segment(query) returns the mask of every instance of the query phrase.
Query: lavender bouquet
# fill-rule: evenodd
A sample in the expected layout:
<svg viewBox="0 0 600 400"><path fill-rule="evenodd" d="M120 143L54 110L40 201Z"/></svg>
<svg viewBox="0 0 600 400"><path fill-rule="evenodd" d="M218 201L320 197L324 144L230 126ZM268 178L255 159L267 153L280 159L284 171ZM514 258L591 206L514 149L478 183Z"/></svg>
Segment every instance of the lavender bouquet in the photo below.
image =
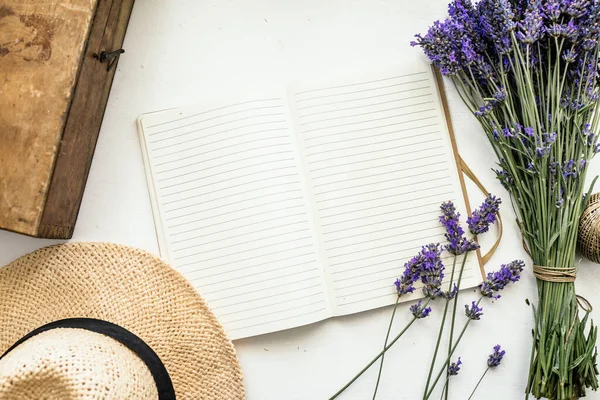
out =
<svg viewBox="0 0 600 400"><path fill-rule="evenodd" d="M460 96L481 124L498 158L497 177L509 193L526 246L534 262L534 273L538 280L538 307L534 307L535 323L529 376L526 391L538 398L565 400L585 396L586 388L597 389L596 343L597 329L591 322L588 328L589 307L580 312L574 285L576 272L575 253L579 219L587 201L584 185L589 160L600 150L598 101L600 97L598 67L600 28L600 0L480 0L475 6L468 0L455 0L449 7L449 17L443 21L436 21L425 35L417 35L412 45L420 46L437 68L453 82Z"/></svg>

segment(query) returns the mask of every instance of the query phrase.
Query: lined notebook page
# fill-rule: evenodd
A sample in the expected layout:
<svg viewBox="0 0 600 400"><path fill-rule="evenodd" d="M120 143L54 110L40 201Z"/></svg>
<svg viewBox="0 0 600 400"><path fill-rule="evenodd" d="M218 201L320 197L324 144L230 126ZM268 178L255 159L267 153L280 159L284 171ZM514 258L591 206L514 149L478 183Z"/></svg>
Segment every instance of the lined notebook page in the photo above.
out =
<svg viewBox="0 0 600 400"><path fill-rule="evenodd" d="M444 241L442 227L438 220L439 204L451 199L464 214L465 207L448 133L432 71L426 65L422 68L377 79L291 91L292 110L295 116L295 129L299 137L310 188L314 197L325 254L329 294L335 314L347 314L394 303L396 299L393 282L401 273L403 263L418 252L422 244ZM478 261L474 257L465 269L463 288L478 284L481 279ZM419 290L412 297L421 295Z"/></svg>
<svg viewBox="0 0 600 400"><path fill-rule="evenodd" d="M317 257L314 231L307 205L307 197L297 150L291 137L286 100L279 98L267 98L190 110L181 109L144 115L140 122L153 203L162 253L200 291L232 339L285 329L324 319L331 315L322 267Z"/></svg>

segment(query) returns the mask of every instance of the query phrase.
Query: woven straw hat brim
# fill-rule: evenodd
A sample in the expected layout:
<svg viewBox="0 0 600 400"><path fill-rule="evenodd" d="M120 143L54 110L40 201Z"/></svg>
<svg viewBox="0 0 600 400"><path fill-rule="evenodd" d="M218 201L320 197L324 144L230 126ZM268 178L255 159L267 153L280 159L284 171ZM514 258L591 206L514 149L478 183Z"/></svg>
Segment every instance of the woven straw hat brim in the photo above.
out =
<svg viewBox="0 0 600 400"><path fill-rule="evenodd" d="M36 328L56 320L81 317L101 319L124 327L145 341L160 357L169 373L178 399L244 399L245 395L240 367L232 344L226 336L223 329L204 301L184 277L158 258L144 251L119 245L103 243L71 243L44 248L24 256L0 269L0 355L19 339Z"/></svg>

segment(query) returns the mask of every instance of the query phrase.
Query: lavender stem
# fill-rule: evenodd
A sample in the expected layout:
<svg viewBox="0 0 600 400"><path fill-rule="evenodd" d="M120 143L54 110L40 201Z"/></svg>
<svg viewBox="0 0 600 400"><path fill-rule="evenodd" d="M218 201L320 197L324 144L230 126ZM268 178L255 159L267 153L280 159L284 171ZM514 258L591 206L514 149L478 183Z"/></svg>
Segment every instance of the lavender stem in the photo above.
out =
<svg viewBox="0 0 600 400"><path fill-rule="evenodd" d="M395 303L391 318L389 324L385 339L383 348L385 349L387 345L392 326L394 318L398 305L400 297L400 295L398 295ZM378 374L375 389L374 388L373 400L375 400L377 393L378 388L380 381L383 366L385 354L382 354Z"/></svg>

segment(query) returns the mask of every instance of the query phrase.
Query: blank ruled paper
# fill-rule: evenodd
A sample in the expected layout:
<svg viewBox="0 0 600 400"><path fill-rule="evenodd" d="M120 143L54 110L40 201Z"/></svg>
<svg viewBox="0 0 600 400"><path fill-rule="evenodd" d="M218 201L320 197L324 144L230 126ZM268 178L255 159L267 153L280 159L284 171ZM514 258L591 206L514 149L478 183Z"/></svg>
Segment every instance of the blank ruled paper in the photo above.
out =
<svg viewBox="0 0 600 400"><path fill-rule="evenodd" d="M141 116L139 127L161 253L197 288L233 339L241 338L300 326L335 316L362 311L395 303L394 279L402 274L402 265L428 243L444 241L442 225L438 221L440 203L451 199L464 216L466 207L440 99L430 67L423 65L411 70L399 69L397 73L382 77L290 89L287 96L274 96L163 111ZM474 256L466 265L462 288L476 286L482 280L478 261ZM420 290L402 300L419 298Z"/></svg>
<svg viewBox="0 0 600 400"><path fill-rule="evenodd" d="M453 156L435 85L430 70L426 69L373 80L360 80L353 83L293 91L291 95L298 134L317 214L326 258L324 262L328 277L330 298L335 314L345 314L370 309L395 302L394 281L401 271L401 266L419 250L421 245L431 242L443 242L443 229L438 220L439 206L443 201L452 200L463 210L464 204ZM478 263L473 259L464 272L467 285L480 279Z"/></svg>
<svg viewBox="0 0 600 400"><path fill-rule="evenodd" d="M297 153L292 144L285 104L281 98L269 98L227 105L217 108L188 111L178 110L146 115L141 120L162 232L164 252L174 265L196 287L233 338L249 336L321 320L331 314L323 276L323 270L315 248L315 237L307 207L307 199L303 187Z"/></svg>

